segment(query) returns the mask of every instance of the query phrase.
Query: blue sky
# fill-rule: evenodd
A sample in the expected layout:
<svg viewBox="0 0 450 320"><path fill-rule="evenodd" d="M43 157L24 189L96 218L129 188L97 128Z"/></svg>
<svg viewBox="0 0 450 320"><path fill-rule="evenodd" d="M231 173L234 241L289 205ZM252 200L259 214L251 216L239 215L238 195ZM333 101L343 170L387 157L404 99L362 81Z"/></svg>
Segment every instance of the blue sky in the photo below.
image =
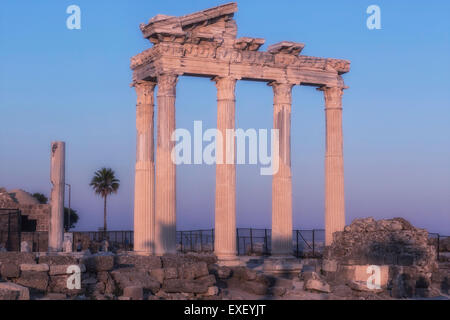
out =
<svg viewBox="0 0 450 320"><path fill-rule="evenodd" d="M351 72L343 77L349 87L344 96L344 136L347 224L357 217L373 216L379 218L403 216L418 226L437 232L450 234L450 19L450 3L446 1L364 1L238 1L238 36L262 37L266 39L265 49L271 44L285 40L305 43L304 55L349 59L352 63ZM78 229L93 230L102 225L102 201L87 187L93 172L103 166L113 167L121 181L119 194L111 197L109 204L109 227L118 230L132 228L135 145L135 92L129 85L131 81L130 57L151 46L141 35L139 25L157 14L182 15L224 3L220 1L90 1L84 0L32 1L2 0L0 8L0 186L49 194L49 150L51 140L62 140L67 142L67 182L72 184L72 206L82 215ZM292 121L292 155L294 228L323 228L323 195L324 117L322 94L309 87L295 87L293 92ZM177 219L179 229L210 228L214 220L214 167L203 165L182 166L177 167ZM237 222L240 227L270 227L271 211L271 178L260 176L258 166L245 165L237 167ZM209 79L182 77L177 86L177 127L192 129L194 120L202 120L205 128L214 127L216 122L216 89ZM272 128L272 89L264 84L240 81L237 86L236 124L241 128ZM366 28L367 6L377 4L381 8L382 30L371 30ZM81 30L68 30L66 8L73 3L81 7Z"/></svg>

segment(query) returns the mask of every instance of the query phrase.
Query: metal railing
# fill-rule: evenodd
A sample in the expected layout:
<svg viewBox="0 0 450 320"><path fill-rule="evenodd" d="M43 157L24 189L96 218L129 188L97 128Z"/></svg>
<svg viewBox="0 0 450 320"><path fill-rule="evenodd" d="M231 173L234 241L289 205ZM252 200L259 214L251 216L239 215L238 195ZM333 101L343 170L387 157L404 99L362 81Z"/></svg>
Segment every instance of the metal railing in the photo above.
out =
<svg viewBox="0 0 450 320"><path fill-rule="evenodd" d="M9 251L20 251L21 235L21 213L19 209L10 209L0 208L0 247L1 247Z"/></svg>
<svg viewBox="0 0 450 320"><path fill-rule="evenodd" d="M238 255L260 256L269 255L272 247L271 235L271 229L237 228L236 248ZM86 232L73 232L73 250L76 251L79 242L87 243L90 247L93 243L98 245L105 239L107 239L111 248L129 250L133 250L133 231L88 231ZM297 257L301 258L310 257L321 257L325 245L324 236L325 233L323 229L314 229L312 230L293 230L292 242L293 254ZM214 229L206 229L204 230L195 230L177 231L176 235L177 243L177 250L181 252L214 252ZM17 232L15 228L12 229L10 221L8 224L8 230L0 230L0 244L7 244L8 251L20 251L20 239L31 242L33 251L46 251L48 238L47 232ZM430 243L436 247L437 259L440 259L443 240L450 237L435 233L429 233ZM17 211L10 216L8 221L17 219ZM7 211L3 210L4 215ZM0 216L2 212L0 209Z"/></svg>
<svg viewBox="0 0 450 320"><path fill-rule="evenodd" d="M272 247L271 238L271 229L237 228L236 233L237 251L238 255L269 255ZM324 230L293 230L293 254L299 257L317 257L321 255L324 245ZM214 229L208 229L206 230L197 230L177 231L177 246L179 251L184 252L206 252L214 250Z"/></svg>

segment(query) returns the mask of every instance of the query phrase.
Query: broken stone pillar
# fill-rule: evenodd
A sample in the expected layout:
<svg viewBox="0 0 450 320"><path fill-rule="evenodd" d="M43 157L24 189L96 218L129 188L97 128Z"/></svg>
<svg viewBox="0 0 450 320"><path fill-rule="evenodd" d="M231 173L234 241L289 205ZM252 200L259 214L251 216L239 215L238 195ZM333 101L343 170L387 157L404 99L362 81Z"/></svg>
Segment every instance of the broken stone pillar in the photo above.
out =
<svg viewBox="0 0 450 320"><path fill-rule="evenodd" d="M155 254L162 255L166 253L176 253L176 166L171 156L174 145L171 136L175 129L175 106L177 75L169 74L162 74L158 76L157 106L158 108L157 131L156 170L155 193Z"/></svg>
<svg viewBox="0 0 450 320"><path fill-rule="evenodd" d="M292 92L293 84L288 83L270 82L274 92L274 116L273 123L274 129L279 129L279 167L278 172L274 173L272 183L272 255L275 256L293 255L292 246L292 236L293 232L292 221L292 187L291 164L291 131L291 114Z"/></svg>
<svg viewBox="0 0 450 320"><path fill-rule="evenodd" d="M343 88L339 87L325 87L318 89L324 92L325 102L326 128L326 144L325 167L325 245L330 246L333 240L333 233L337 231L343 231L345 226L345 209L344 186L343 142L342 123L342 100Z"/></svg>
<svg viewBox="0 0 450 320"><path fill-rule="evenodd" d="M216 179L215 202L215 228L214 251L219 260L226 261L231 261L236 260L236 186L235 155L235 140L234 136L235 122L235 93L236 79L228 77L217 77L213 79L216 83L217 91L217 129L222 135L222 145L218 144L216 163ZM233 130L233 135L227 140L227 129Z"/></svg>
<svg viewBox="0 0 450 320"><path fill-rule="evenodd" d="M134 251L145 253L154 253L155 217L155 186L154 141L154 90L156 83L147 81L138 81L135 85L137 96L136 119L137 136L136 153L135 182L134 211Z"/></svg>
<svg viewBox="0 0 450 320"><path fill-rule="evenodd" d="M65 183L65 142L58 141L56 142L52 142L51 147L51 166L50 175L52 186L50 201L51 205L51 213L49 222L48 241L48 252L59 252L63 250L64 227L63 225L64 221L64 205Z"/></svg>

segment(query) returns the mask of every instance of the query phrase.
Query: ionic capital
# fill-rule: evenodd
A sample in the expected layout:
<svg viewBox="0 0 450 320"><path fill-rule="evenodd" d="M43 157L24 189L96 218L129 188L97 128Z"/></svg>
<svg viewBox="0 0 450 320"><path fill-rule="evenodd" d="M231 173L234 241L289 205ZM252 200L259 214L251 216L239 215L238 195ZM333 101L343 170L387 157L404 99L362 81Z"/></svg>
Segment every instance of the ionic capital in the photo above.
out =
<svg viewBox="0 0 450 320"><path fill-rule="evenodd" d="M221 76L217 76L211 79L216 83L217 93L217 100L234 100L235 98L235 90L237 78L227 76L223 77Z"/></svg>
<svg viewBox="0 0 450 320"><path fill-rule="evenodd" d="M317 89L318 91L322 91L324 92L325 104L325 109L342 109L342 100L343 90L347 88L345 87L327 87L325 86Z"/></svg>
<svg viewBox="0 0 450 320"><path fill-rule="evenodd" d="M176 86L178 79L178 75L176 74L161 74L157 76L158 93L156 94L159 96L171 96L175 97L176 95Z"/></svg>

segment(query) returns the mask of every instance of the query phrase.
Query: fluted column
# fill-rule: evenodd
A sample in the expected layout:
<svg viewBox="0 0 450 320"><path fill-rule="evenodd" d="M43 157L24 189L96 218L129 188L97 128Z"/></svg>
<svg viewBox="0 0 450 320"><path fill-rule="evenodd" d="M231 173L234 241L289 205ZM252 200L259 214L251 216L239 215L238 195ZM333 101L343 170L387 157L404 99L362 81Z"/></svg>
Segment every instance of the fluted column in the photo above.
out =
<svg viewBox="0 0 450 320"><path fill-rule="evenodd" d="M154 141L154 90L156 83L147 81L140 81L134 84L137 95L136 118L137 137L136 150L135 182L134 215L134 251L144 253L154 253L155 229L155 186Z"/></svg>
<svg viewBox="0 0 450 320"><path fill-rule="evenodd" d="M291 114L292 92L293 84L286 83L270 82L274 92L274 111L273 128L279 130L279 168L278 172L274 173L272 183L272 256L288 255L292 255L292 236L293 232L292 223L292 187L291 164Z"/></svg>
<svg viewBox="0 0 450 320"><path fill-rule="evenodd" d="M177 75L169 74L163 74L158 76L157 106L158 110L157 125L156 173L156 179L155 192L156 196L155 219L155 254L162 255L166 253L176 253L176 167L171 157L171 153L175 142L171 140L171 136L175 128L175 106Z"/></svg>
<svg viewBox="0 0 450 320"><path fill-rule="evenodd" d="M64 206L65 184L65 142L58 141L56 142L52 142L51 147L51 160L50 177L52 186L50 199L51 207L51 213L49 222L48 241L48 252L58 252L62 251L63 247L64 227L63 229L64 219Z"/></svg>
<svg viewBox="0 0 450 320"><path fill-rule="evenodd" d="M342 121L342 100L343 88L339 87L324 87L319 90L324 91L325 104L326 126L326 144L325 167L325 244L330 245L333 240L333 233L337 231L343 231L345 226L345 209L344 186L343 144Z"/></svg>
<svg viewBox="0 0 450 320"><path fill-rule="evenodd" d="M227 129L235 130L235 93L236 79L228 77L217 77L213 79L216 83L217 91L217 130L222 134L223 140L221 148L217 153L216 172L215 207L215 232L214 251L219 260L236 260L236 182L235 159L235 139L234 135L227 138Z"/></svg>

